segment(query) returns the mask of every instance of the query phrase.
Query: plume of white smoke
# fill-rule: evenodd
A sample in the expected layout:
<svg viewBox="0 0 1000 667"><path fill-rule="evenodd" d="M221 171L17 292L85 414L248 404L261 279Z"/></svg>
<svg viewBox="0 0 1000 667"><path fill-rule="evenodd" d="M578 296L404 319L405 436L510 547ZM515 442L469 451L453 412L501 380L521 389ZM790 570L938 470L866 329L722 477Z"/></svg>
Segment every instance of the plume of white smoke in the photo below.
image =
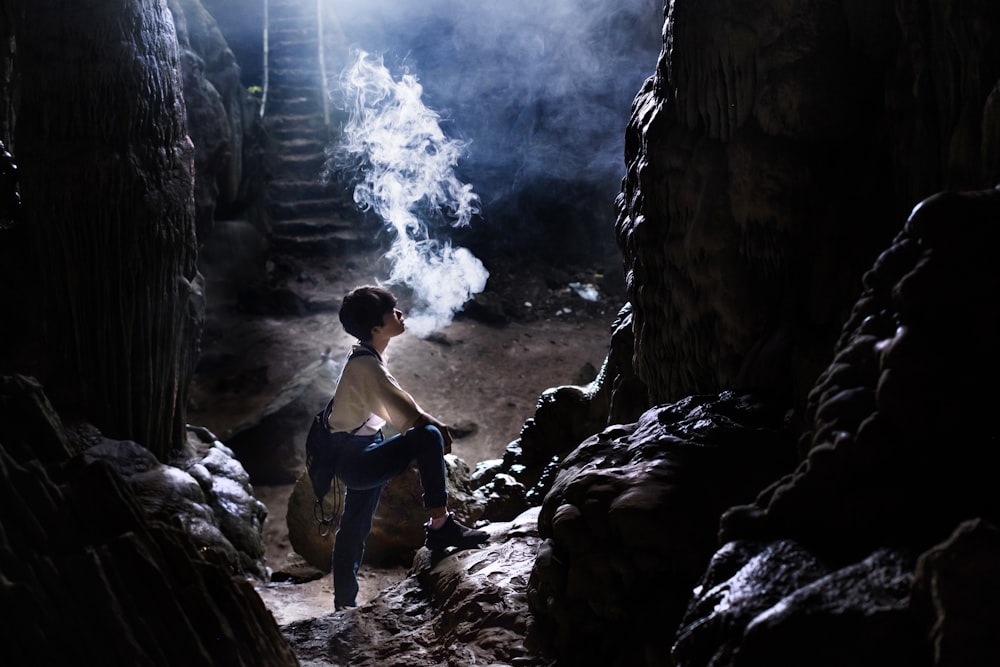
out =
<svg viewBox="0 0 1000 667"><path fill-rule="evenodd" d="M422 337L446 324L471 296L483 290L489 274L480 260L465 248L452 246L449 240L434 239L431 234L445 225L466 226L479 211L480 197L456 177L455 170L466 144L446 136L440 126L441 117L422 103L422 87L414 75L407 73L396 81L380 59L360 50L341 78L341 91L350 115L332 157L334 169L350 170L357 180L353 199L364 210L373 210L394 233L392 246L386 255L393 265L388 283L404 284L412 290L416 300L407 320L409 330Z"/></svg>

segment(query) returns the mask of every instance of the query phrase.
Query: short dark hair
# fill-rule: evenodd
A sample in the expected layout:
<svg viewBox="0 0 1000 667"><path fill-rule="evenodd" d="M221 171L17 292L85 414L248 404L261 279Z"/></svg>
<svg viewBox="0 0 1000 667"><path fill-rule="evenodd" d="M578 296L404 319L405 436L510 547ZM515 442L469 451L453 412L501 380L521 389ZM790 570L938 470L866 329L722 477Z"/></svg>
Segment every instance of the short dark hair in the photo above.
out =
<svg viewBox="0 0 1000 667"><path fill-rule="evenodd" d="M382 325L385 314L393 311L397 303L396 297L388 290L379 286L365 285L351 290L344 298L339 313L339 318L346 332L364 342L370 341L373 327Z"/></svg>

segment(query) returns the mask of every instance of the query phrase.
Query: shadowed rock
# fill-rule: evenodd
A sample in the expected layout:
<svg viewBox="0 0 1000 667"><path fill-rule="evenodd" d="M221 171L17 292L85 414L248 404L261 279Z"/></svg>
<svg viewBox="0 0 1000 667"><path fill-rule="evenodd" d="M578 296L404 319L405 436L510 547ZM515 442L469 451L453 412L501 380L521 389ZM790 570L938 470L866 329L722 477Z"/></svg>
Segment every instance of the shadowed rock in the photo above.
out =
<svg viewBox="0 0 1000 667"><path fill-rule="evenodd" d="M389 663L417 667L484 664L548 665L552 661L535 655L524 643L532 622L525 593L528 576L540 541L537 532L536 509L525 513L512 522L489 524L490 542L481 549L461 552L435 560L425 548L418 551L408 578L359 608L284 626L282 630L303 663L348 664L358 667L380 667Z"/></svg>
<svg viewBox="0 0 1000 667"><path fill-rule="evenodd" d="M159 464L146 450L133 443L100 439L91 431L92 448L75 433L71 439L86 451L72 458L42 460L30 455L30 448L8 448L4 443L24 437L24 444L67 441L61 421L54 414L34 422L29 434L6 413L0 423L0 569L4 583L0 590L0 611L4 620L2 656L5 664L152 664L296 665L297 661L262 602L241 572L241 563L224 534L211 523L213 512L198 483L179 469ZM10 389L25 384L4 380L0 408L27 404L29 397ZM210 451L199 465L220 473ZM237 523L253 526L245 517L236 517ZM197 523L204 531L184 532ZM126 483L118 468L133 481Z"/></svg>
<svg viewBox="0 0 1000 667"><path fill-rule="evenodd" d="M370 564L397 565L411 562L414 553L424 542L424 525L428 516L421 502L422 489L419 474L415 467L410 467L407 471L391 480L383 490L365 549L365 562ZM289 499L286 518L292 547L310 565L324 572L329 571L336 532L343 509L344 486L336 480L324 500L324 511L327 517L335 517L326 536L320 533L315 512L315 497L308 474L304 473L296 483ZM465 462L452 455L447 455L445 459L448 506L460 521L467 524L475 523L482 515L482 504L471 489L469 469ZM273 564L277 569L283 564Z"/></svg>
<svg viewBox="0 0 1000 667"><path fill-rule="evenodd" d="M717 553L697 588L678 636L672 659L677 667L741 665L864 665L874 667L889 664L919 665L924 646L922 629L909 607L913 560L897 552L881 549L859 563L833 570L794 542L780 541L767 544L731 543Z"/></svg>
<svg viewBox="0 0 1000 667"><path fill-rule="evenodd" d="M698 396L647 411L636 424L611 427L584 443L562 462L556 481L545 499L539 519L539 532L545 540L532 574L529 596L539 620L538 638L552 634L557 655L576 664L602 664L620 659L625 664L664 664L669 655L672 632L682 614L691 591L715 549L719 515L740 497L751 497L768 480L793 466L794 439L783 427L783 415L746 396L725 393L719 396Z"/></svg>

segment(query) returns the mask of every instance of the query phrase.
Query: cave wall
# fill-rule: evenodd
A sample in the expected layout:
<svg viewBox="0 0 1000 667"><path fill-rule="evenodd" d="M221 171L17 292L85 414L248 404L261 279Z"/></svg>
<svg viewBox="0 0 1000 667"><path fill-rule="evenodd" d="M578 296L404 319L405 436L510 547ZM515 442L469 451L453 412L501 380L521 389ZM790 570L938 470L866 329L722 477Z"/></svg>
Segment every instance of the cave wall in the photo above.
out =
<svg viewBox="0 0 1000 667"><path fill-rule="evenodd" d="M635 99L626 145L627 174L619 200L618 234L634 316L636 369L655 405L691 394L734 388L770 393L801 407L814 378L829 360L837 332L860 288L860 277L920 200L942 189L981 189L999 180L997 95L991 95L1000 77L1000 11L994 2L856 1L809 0L795 3L755 0L674 1L665 11L664 46L656 70Z"/></svg>
<svg viewBox="0 0 1000 667"><path fill-rule="evenodd" d="M14 304L23 310L8 314L17 327L6 347L14 369L38 376L59 408L67 415L85 416L111 437L135 439L162 457L183 443L188 382L197 354L203 307L197 268L193 207L193 148L188 135L175 29L165 2L105 2L76 3L71 9L57 2L6 2L7 32L15 46L13 78L3 105L17 118L10 141L18 163L24 218L17 235L6 236L4 251L17 268L7 267L27 297Z"/></svg>
<svg viewBox="0 0 1000 667"><path fill-rule="evenodd" d="M202 458L186 436L185 417L189 381L197 355L204 307L197 258L194 190L197 162L189 131L182 76L197 71L194 49L181 58L174 18L166 0L90 0L74 3L4 0L0 4L0 138L13 152L18 168L22 214L12 227L0 226L0 499L0 661L4 664L167 664L296 665L298 661L246 575L263 572L262 505L251 497L246 474L220 443ZM210 161L203 173L238 175Z"/></svg>

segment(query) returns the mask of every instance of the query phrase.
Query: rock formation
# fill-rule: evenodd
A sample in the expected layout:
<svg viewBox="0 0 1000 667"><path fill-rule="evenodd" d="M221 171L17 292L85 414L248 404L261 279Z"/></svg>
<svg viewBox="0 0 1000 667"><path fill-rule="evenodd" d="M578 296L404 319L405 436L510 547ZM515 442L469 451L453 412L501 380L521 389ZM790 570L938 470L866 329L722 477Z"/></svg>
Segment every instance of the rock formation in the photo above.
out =
<svg viewBox="0 0 1000 667"><path fill-rule="evenodd" d="M209 493L203 493L195 479L175 468L162 467L142 448L100 439L93 429L68 433L36 382L20 378L5 378L0 385L0 567L3 573L0 600L3 663L13 665L84 663L112 665L147 664L296 665L297 660L247 579L243 565L249 565L217 527L206 495L225 505L238 499L237 483L212 462L224 464L223 458L209 454L199 461L198 479L208 481ZM253 523L233 514L229 537L243 534Z"/></svg>
<svg viewBox="0 0 1000 667"><path fill-rule="evenodd" d="M999 177L994 139L998 120L994 88L1000 76L993 5L984 1L966 5L911 0L901 3L810 0L789 5L755 1L671 2L664 31L665 47L656 70L636 99L626 141L627 174L619 200L618 232L634 314L636 371L648 386L653 404L726 388L774 392L801 406L818 372L825 367L837 333L859 291L861 274L889 242L913 205L940 190L990 188Z"/></svg>
<svg viewBox="0 0 1000 667"><path fill-rule="evenodd" d="M982 270L1000 236L1000 189L980 193L936 196L919 205L895 241L864 277L866 287L844 328L832 362L810 393L807 430L801 443L808 454L795 471L766 488L752 505L733 508L722 519L721 541L728 543L715 557L688 610L674 656L680 665L794 664L820 652L836 664L988 664L996 651L981 622L967 615L974 606L987 616L996 606L976 590L994 585L997 575L970 562L969 544L981 544L981 557L994 552L1000 508L993 471L995 433L983 416L996 401L996 390L962 391L1000 370L1000 356L992 343L1000 333L1000 313L989 305L1000 299L1000 273ZM943 564L944 552L970 565L962 574ZM956 363L939 352L960 349L976 363ZM954 638L967 625L968 633L961 643ZM771 568L783 563L780 577Z"/></svg>
<svg viewBox="0 0 1000 667"><path fill-rule="evenodd" d="M187 131L176 38L170 13L157 3L80 3L69 9L55 2L6 2L4 34L16 44L15 75L6 89L5 105L15 108L16 126L8 144L17 159L24 212L19 231L4 241L5 261L22 294L15 298L9 321L19 323L4 334L5 366L37 376L61 411L83 413L109 437L138 440L161 458L183 443L188 384L197 358L203 299L197 267L191 192L193 149Z"/></svg>
<svg viewBox="0 0 1000 667"><path fill-rule="evenodd" d="M2 102L7 144L17 164L23 213L1 239L4 323L0 366L4 390L0 405L3 582L4 664L48 664L78 661L96 664L296 664L296 659L245 577L264 574L260 536L263 508L252 496L244 472L223 447L188 447L185 422L188 385L198 354L203 301L197 268L194 206L195 152L188 134L176 28L164 2L131 1L116 3L3 2L0 29L4 37ZM190 472L162 464L172 459ZM8 373L29 372L39 381Z"/></svg>
<svg viewBox="0 0 1000 667"><path fill-rule="evenodd" d="M671 664L979 665L1000 660L994 646L1000 501L996 492L991 409L996 403L999 276L994 261L1000 214L999 14L994 2L681 0L666 3L663 53L632 107L616 228L629 290L606 365L594 385L552 388L503 460L476 471L479 498L495 521L487 548L434 560L419 550L410 577L366 607L278 629L242 576L254 569L254 504L246 499L242 530L177 530L140 505L143 471L129 483L96 454L144 445L157 461L137 455L152 470L185 445L184 407L197 348L201 301L195 258L195 158L183 104L188 88L225 109L229 84L182 83L178 35L206 66L225 50L195 46L212 24L195 8L175 32L165 0L89 1L67 9L48 0L0 3L0 132L20 169L23 216L1 239L3 329L0 372L27 371L39 378L63 419L54 418L35 383L5 399L0 442L0 557L5 665L71 660L63 646L103 664L296 664ZM202 213L232 192L235 123L225 122L205 140ZM171 502L208 507L214 481L202 452ZM70 442L65 433L86 433L90 423L116 445Z"/></svg>

